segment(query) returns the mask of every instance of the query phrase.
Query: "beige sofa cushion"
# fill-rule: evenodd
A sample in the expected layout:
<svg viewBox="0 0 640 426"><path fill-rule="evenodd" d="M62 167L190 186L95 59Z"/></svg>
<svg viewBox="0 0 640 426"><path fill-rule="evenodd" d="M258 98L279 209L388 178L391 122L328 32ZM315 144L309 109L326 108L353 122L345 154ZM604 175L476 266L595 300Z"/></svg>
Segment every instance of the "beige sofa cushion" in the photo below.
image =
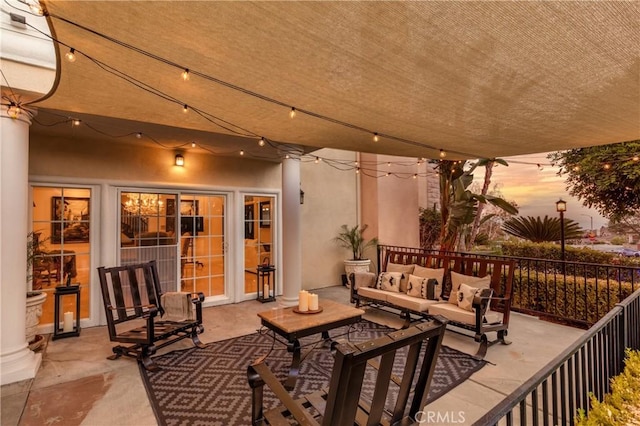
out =
<svg viewBox="0 0 640 426"><path fill-rule="evenodd" d="M475 311L468 311L450 303L437 303L430 306L428 311L430 315L441 315L449 320L474 326L475 324ZM502 314L498 312L490 311L485 316L486 323L491 324L499 324L502 320Z"/></svg>
<svg viewBox="0 0 640 426"><path fill-rule="evenodd" d="M447 303L441 301L429 300L417 297L409 296L403 293L389 293L386 301L400 308L403 308L418 312L427 312L432 305L439 303Z"/></svg>
<svg viewBox="0 0 640 426"><path fill-rule="evenodd" d="M386 272L401 272L403 275L400 282L400 292L406 292L409 275L413 273L415 265L414 264L408 265L392 263L388 263L386 267Z"/></svg>
<svg viewBox="0 0 640 426"><path fill-rule="evenodd" d="M445 268L434 269L436 268L428 268L417 265L415 265L413 275L423 278L435 278L438 282L439 286L436 290L436 294L438 298L442 297L443 284L444 280L444 276Z"/></svg>
<svg viewBox="0 0 640 426"><path fill-rule="evenodd" d="M461 283L459 289L457 293L458 307L459 307L468 311L474 311L473 304L473 300L476 294L479 289L475 287L468 286L467 284Z"/></svg>
<svg viewBox="0 0 640 426"><path fill-rule="evenodd" d="M378 289L384 290L392 292L400 292L400 283L403 274L400 272L383 272L380 273L376 287Z"/></svg>
<svg viewBox="0 0 640 426"><path fill-rule="evenodd" d="M457 294L461 284L465 284L472 287L479 288L489 288L491 283L491 278L490 274L484 277L475 277L462 274L451 271L451 275L452 287L451 292L449 298L449 303L453 305L458 305L458 294Z"/></svg>
<svg viewBox="0 0 640 426"><path fill-rule="evenodd" d="M371 299L382 301L386 302L389 295L397 293L392 293L387 291L369 287L359 287L357 290L358 295L364 297Z"/></svg>

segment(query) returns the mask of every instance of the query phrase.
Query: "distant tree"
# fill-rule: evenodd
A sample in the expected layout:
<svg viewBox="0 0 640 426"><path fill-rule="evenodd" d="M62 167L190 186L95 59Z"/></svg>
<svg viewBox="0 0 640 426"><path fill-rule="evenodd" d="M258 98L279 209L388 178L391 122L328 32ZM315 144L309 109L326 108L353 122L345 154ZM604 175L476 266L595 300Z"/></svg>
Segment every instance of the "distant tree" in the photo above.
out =
<svg viewBox="0 0 640 426"><path fill-rule="evenodd" d="M569 150L551 153L547 156L553 164L560 167L559 176L566 176L567 188L570 194L579 198L585 206L595 208L604 216L612 220L617 221L640 212L640 140L622 143Z"/></svg>
<svg viewBox="0 0 640 426"><path fill-rule="evenodd" d="M629 234L640 234L640 211L635 214L636 215L627 216L618 220L610 220L608 226L609 231L614 234L626 235Z"/></svg>
<svg viewBox="0 0 640 426"><path fill-rule="evenodd" d="M547 242L560 241L562 237L561 234L561 224L559 218L550 218L546 216L542 219L539 217L526 216L528 217L518 216L507 220L502 227L504 231L516 237L538 243L541 242ZM565 240L576 239L582 238L583 232L578 223L570 219L564 219Z"/></svg>

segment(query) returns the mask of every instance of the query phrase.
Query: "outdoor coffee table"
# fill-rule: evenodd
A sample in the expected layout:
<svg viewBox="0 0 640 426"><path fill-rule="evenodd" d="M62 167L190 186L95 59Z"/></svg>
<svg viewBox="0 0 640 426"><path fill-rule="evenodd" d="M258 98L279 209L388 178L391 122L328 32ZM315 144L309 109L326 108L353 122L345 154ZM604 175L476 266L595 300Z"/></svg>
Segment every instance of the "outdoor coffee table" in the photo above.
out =
<svg viewBox="0 0 640 426"><path fill-rule="evenodd" d="M299 371L301 359L301 347L299 339L311 335L321 333L323 340L332 342L328 331L339 327L354 324L361 321L364 311L353 307L329 300L321 300L319 304L322 311L318 313L300 313L294 312L294 307L278 308L257 313L261 320L261 325L274 332L274 340L276 334L287 340L287 350L293 354L292 362L288 377L285 382L285 387L290 390L294 388Z"/></svg>

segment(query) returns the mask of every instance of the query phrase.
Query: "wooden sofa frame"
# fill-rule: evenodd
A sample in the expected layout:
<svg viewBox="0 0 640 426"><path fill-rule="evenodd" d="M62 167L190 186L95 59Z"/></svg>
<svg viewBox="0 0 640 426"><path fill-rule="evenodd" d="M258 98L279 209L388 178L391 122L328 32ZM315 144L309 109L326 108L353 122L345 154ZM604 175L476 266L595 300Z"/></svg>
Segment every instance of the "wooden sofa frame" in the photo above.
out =
<svg viewBox="0 0 640 426"><path fill-rule="evenodd" d="M443 291L444 299L448 299L451 291L451 271L470 276L481 277L491 274L491 282L490 286L493 291L491 296L484 294L475 296L473 303L473 308L475 312L475 321L473 325L447 318L448 324L472 332L474 340L480 343L476 356L481 358L485 356L488 347L498 342L507 345L511 343L505 339L508 333L509 320L511 307L512 287L515 265L515 261L507 259L499 259L487 257L466 256L451 253L405 250L384 250L380 257L380 270L385 272L387 264L392 263L407 265L414 264L430 268L444 268ZM405 307L396 306L391 303L369 298L359 295L356 288L352 285L351 292L351 302L355 303L357 308L364 305L380 308L387 307L399 312L405 319L405 327L411 324L412 315L427 318L431 317L428 313L413 311ZM490 324L485 321L485 315L488 309L502 313L502 321ZM497 340L490 341L486 335L491 332L497 332ZM351 282L355 282L353 276Z"/></svg>
<svg viewBox="0 0 640 426"><path fill-rule="evenodd" d="M420 323L406 329L398 330L368 342L352 344L346 341L337 345L334 357L334 363L328 388L318 391L295 400L263 361L257 361L248 367L247 371L249 384L252 390L252 425L290 425L292 418L300 425L351 426L358 424L377 425L381 424L398 425L415 424L417 415L425 406L445 330L446 320L435 317L432 321ZM263 406L263 388L266 383L283 405L264 411ZM375 374L375 382L373 392L369 399L360 395L367 368ZM406 363L395 359L401 348L406 348ZM394 375L394 363L403 373ZM385 404L387 397L391 397L391 403ZM410 395L412 399L408 405Z"/></svg>
<svg viewBox="0 0 640 426"><path fill-rule="evenodd" d="M203 293L184 293L184 297L190 299L195 308L195 319L174 320L160 320L166 312L161 303L163 293L161 288L155 259L149 262L124 266L98 268L103 300L109 333L111 341L132 344L128 346L119 345L112 348L114 355L107 358L114 360L124 355L134 357L150 372L160 369L151 357L159 349L190 336L195 346L202 348L206 346L198 339L198 334L204 331L202 324L202 309ZM138 324L142 321L143 325L127 329L123 324Z"/></svg>

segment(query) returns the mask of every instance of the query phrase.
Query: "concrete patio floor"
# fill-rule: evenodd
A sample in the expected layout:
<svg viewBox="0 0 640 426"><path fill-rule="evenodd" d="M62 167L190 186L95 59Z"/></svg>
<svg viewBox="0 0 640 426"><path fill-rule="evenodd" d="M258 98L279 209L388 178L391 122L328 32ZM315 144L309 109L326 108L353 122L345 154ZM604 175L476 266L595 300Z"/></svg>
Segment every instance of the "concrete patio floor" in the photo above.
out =
<svg viewBox="0 0 640 426"><path fill-rule="evenodd" d="M51 341L49 335L43 351L43 363L35 379L1 386L1 422L2 426L23 425L76 425L99 426L103 425L142 426L157 424L135 360L127 358L111 361L106 359L114 344L109 341L106 326L82 329L80 337ZM509 334L512 345L495 345L489 349L485 359L490 362L466 381L427 407L440 422L431 421L427 424L471 424L525 381L582 335L585 331L539 320L533 317L512 313ZM202 342L212 342L255 332L261 326L256 312L277 307L279 302L264 304L254 301L203 309L205 331L201 336ZM445 345L472 354L477 350L477 345L471 338L448 331L444 341ZM348 290L344 287L330 287L315 291L320 297L348 303ZM392 326L398 326L402 323L397 316L370 309L364 318ZM189 339L162 349L159 354L192 346Z"/></svg>

